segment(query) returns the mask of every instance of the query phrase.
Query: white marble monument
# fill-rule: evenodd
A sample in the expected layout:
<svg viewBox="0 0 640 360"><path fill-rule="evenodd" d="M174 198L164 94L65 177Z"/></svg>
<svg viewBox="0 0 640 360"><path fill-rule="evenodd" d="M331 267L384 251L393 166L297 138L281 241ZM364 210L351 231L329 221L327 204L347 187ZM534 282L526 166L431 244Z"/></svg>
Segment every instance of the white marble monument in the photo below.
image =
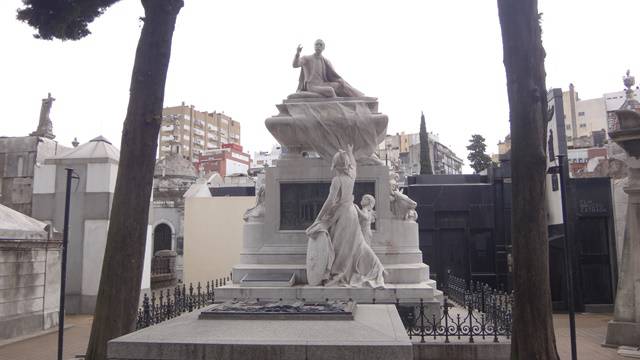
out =
<svg viewBox="0 0 640 360"><path fill-rule="evenodd" d="M264 189L259 192L256 206L245 215L243 246L240 263L233 267L232 284L216 289L216 301L243 299L277 300L282 299L303 299L307 301L321 301L337 299L352 299L360 303L416 303L422 300L435 312L439 312L442 296L429 276L429 266L424 263L418 244L418 231L416 203L398 191L396 180L373 153L386 134L388 117L378 111L378 99L365 96L342 79L322 54L324 43L318 40L313 55L301 56L299 46L292 66L302 68L298 91L276 106L280 113L265 120L267 128L286 150L277 161L277 166L266 169ZM362 210L355 208L365 195L375 198L374 207L367 209L367 214L375 214L375 223L369 218L370 232L362 231ZM332 161L335 155L334 168L343 166L346 160L352 168L333 172ZM350 250L342 250L345 243ZM263 276L266 284L259 284Z"/></svg>
<svg viewBox="0 0 640 360"><path fill-rule="evenodd" d="M629 170L628 186L624 190L628 195L626 226L624 234L621 265L619 271L618 285L615 303L614 319L609 322L606 335L605 345L614 346L625 345L633 347L624 349L624 356L640 356L640 302L640 102L634 99L634 79L627 71L627 75L624 79L627 90L627 99L620 110L616 111L618 122L615 129L610 129L609 133L612 140L622 147L628 155L626 162Z"/></svg>

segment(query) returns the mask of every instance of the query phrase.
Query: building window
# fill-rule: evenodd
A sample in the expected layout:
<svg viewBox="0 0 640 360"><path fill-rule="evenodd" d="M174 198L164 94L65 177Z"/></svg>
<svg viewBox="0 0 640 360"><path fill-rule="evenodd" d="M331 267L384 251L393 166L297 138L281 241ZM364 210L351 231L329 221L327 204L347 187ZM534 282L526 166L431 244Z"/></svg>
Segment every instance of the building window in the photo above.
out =
<svg viewBox="0 0 640 360"><path fill-rule="evenodd" d="M172 246L171 241L172 243L172 232L170 227L166 223L158 224L154 230L154 247L153 245L154 255L157 251L164 250L171 250Z"/></svg>
<svg viewBox="0 0 640 360"><path fill-rule="evenodd" d="M580 124L579 127L582 128L586 128L587 127L586 124L582 123L584 124Z"/></svg>
<svg viewBox="0 0 640 360"><path fill-rule="evenodd" d="M585 116L585 112L578 112L578 116Z"/></svg>
<svg viewBox="0 0 640 360"><path fill-rule="evenodd" d="M571 125L566 125L566 130L571 130Z"/></svg>

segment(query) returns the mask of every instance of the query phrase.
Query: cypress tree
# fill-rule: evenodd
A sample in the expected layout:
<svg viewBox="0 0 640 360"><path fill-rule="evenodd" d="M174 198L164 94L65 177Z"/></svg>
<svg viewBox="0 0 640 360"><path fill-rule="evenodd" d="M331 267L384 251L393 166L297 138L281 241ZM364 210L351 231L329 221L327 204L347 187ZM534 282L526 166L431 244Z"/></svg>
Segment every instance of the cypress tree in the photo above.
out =
<svg viewBox="0 0 640 360"><path fill-rule="evenodd" d="M421 117L419 137L420 143L420 175L432 175L433 171L431 162L430 157L430 153L428 143L428 135L426 129L426 125L424 113L422 111Z"/></svg>

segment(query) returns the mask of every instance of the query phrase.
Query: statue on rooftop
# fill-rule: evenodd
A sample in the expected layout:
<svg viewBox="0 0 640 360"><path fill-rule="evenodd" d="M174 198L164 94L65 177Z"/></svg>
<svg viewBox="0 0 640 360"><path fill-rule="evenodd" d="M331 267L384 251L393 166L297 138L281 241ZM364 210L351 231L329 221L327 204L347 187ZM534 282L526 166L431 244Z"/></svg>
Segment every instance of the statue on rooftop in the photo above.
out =
<svg viewBox="0 0 640 360"><path fill-rule="evenodd" d="M52 122L49 116L53 102L56 99L51 96L51 93L48 93L48 97L42 100L38 127L36 131L31 133L30 136L36 136L45 137L51 139L56 138L52 131Z"/></svg>
<svg viewBox="0 0 640 360"><path fill-rule="evenodd" d="M293 68L301 67L299 83L297 90L298 97L325 97L329 98L342 97L360 97L365 95L351 86L337 74L329 60L322 56L322 53L325 48L325 44L323 40L319 39L315 43L315 52L311 55L301 56L302 45L298 46L293 62Z"/></svg>

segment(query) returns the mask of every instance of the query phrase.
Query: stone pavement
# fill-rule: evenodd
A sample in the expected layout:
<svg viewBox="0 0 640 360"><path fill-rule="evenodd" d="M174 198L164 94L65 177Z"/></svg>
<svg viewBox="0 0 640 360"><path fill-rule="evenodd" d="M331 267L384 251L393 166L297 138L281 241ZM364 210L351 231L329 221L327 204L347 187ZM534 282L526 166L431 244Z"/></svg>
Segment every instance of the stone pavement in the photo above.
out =
<svg viewBox="0 0 640 360"><path fill-rule="evenodd" d="M616 349L601 347L605 335L607 322L611 319L612 314L579 314L576 316L578 357L579 360L624 360L629 359L617 355ZM57 331L48 334L11 344L0 347L0 360L55 360L57 353ZM92 316L67 316L64 324L74 324L71 328L65 329L65 344L64 359L73 359L75 355L83 354L87 345L91 326ZM570 360L570 346L568 322L568 314L554 314L554 325L556 333L558 351L562 360Z"/></svg>
<svg viewBox="0 0 640 360"><path fill-rule="evenodd" d="M577 358L581 360L628 360L629 358L617 355L617 349L602 347L601 345L605 337L607 322L612 318L612 314L577 314L576 316ZM557 343L557 348L561 359L571 359L569 320L568 314L554 314L554 326Z"/></svg>
<svg viewBox="0 0 640 360"><path fill-rule="evenodd" d="M0 347L0 360L57 360L57 344L58 334L55 330L54 332ZM88 342L91 329L91 325L93 317L86 315L70 315L65 317L65 327L72 324L72 327L66 328L64 332L64 344L63 359L74 359L76 355L85 353Z"/></svg>

